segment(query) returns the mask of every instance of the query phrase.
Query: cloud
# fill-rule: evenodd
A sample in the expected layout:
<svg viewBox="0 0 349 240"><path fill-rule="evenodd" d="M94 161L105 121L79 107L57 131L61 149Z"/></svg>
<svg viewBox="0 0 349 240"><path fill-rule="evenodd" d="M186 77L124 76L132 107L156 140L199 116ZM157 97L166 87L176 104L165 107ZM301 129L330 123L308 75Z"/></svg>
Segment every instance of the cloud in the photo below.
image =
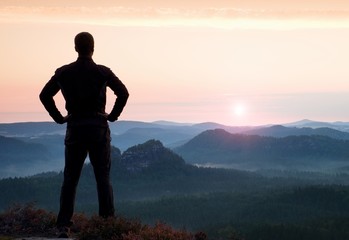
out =
<svg viewBox="0 0 349 240"><path fill-rule="evenodd" d="M47 22L70 23L79 23L103 25L130 26L193 26L231 28L241 27L242 28L249 28L253 27L260 28L275 28L293 27L297 28L301 27L306 28L312 27L327 28L345 28L349 27L349 10L314 10L310 9L294 10L249 9L239 8L176 8L154 7L135 8L133 7L35 7L13 6L0 7L0 20L8 22L24 21L29 22Z"/></svg>

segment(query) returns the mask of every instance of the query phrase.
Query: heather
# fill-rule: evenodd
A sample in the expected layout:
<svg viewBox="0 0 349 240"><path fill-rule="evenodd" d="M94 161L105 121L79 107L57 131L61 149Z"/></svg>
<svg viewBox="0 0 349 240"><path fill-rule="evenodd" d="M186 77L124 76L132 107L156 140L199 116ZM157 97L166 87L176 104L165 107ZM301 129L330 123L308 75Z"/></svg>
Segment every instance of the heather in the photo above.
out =
<svg viewBox="0 0 349 240"><path fill-rule="evenodd" d="M153 226L143 224L136 220L130 220L120 217L104 219L97 216L88 217L83 214L75 214L73 219L74 224L71 230L73 237L80 240L130 240L145 239L187 240L192 239L202 240L206 239L206 235L202 233L193 234L184 230L176 230L163 223L158 223ZM0 239L4 239L12 237L56 237L55 218L55 214L35 207L32 203L26 205L15 205L9 208L0 214Z"/></svg>

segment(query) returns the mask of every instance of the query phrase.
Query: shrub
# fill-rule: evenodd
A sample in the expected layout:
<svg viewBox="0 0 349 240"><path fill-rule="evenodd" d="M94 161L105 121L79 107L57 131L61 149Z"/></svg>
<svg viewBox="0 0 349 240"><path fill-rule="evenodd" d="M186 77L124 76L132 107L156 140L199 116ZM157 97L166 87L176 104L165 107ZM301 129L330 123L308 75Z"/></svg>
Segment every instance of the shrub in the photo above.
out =
<svg viewBox="0 0 349 240"><path fill-rule="evenodd" d="M195 239L200 240L206 240L206 235L203 233L199 233L194 236L190 233L184 230L178 231L163 223L157 223L155 226L143 225L138 221L134 220L130 220L120 217L106 219L96 216L88 218L83 214L75 214L73 218L74 225L71 230L74 237L80 240L191 240ZM36 236L45 237L51 237L56 235L56 229L55 225L56 217L54 213L35 208L33 203L25 205L14 205L4 212L0 214L0 240L9 237L32 237Z"/></svg>
<svg viewBox="0 0 349 240"><path fill-rule="evenodd" d="M193 235L188 232L184 231L179 231L175 230L168 226L162 223L158 223L153 227L146 225L141 225L138 221L132 220L134 221L127 220L123 218L113 218L103 219L99 217L92 217L81 229L80 234L78 234L80 240L189 240L193 239Z"/></svg>
<svg viewBox="0 0 349 240"><path fill-rule="evenodd" d="M55 234L55 216L54 214L41 209L36 209L33 204L28 204L23 206L21 205L14 205L6 211L0 215L0 233L4 236L8 235L13 236L31 236L36 235L47 236L51 236Z"/></svg>

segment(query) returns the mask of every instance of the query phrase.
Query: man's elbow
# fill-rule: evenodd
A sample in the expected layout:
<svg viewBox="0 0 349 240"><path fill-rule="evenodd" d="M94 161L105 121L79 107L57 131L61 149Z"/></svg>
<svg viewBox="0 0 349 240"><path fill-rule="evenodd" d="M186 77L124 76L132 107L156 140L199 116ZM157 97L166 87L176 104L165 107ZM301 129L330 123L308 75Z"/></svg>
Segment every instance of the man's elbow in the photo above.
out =
<svg viewBox="0 0 349 240"><path fill-rule="evenodd" d="M125 101L123 102L127 102L127 101L129 97L129 92L127 90L122 94L121 98Z"/></svg>
<svg viewBox="0 0 349 240"><path fill-rule="evenodd" d="M129 97L129 92L127 91L125 95L126 101Z"/></svg>
<svg viewBox="0 0 349 240"><path fill-rule="evenodd" d="M43 91L39 94L39 98L42 104L45 105L49 102L52 101L53 97L49 95Z"/></svg>
<svg viewBox="0 0 349 240"><path fill-rule="evenodd" d="M47 101L47 95L45 95L42 91L39 95L39 98L42 103L45 103L43 102Z"/></svg>

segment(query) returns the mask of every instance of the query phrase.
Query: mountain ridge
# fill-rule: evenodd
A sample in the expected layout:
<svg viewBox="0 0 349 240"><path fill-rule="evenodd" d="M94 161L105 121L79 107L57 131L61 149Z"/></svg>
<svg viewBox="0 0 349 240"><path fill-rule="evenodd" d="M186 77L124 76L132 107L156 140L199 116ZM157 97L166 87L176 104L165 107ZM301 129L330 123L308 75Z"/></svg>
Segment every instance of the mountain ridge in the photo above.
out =
<svg viewBox="0 0 349 240"><path fill-rule="evenodd" d="M258 128L242 132L244 134L250 135L269 136L277 137L296 136L300 136L305 135L309 136L314 135L318 135L327 136L336 139L349 140L349 133L341 131L327 127L312 128L310 127L286 127L282 125L275 125L268 127Z"/></svg>
<svg viewBox="0 0 349 240"><path fill-rule="evenodd" d="M349 141L345 140L334 139L326 136L315 135L309 136L304 135L300 136L289 136L281 138L266 136L238 134L232 134L222 129L217 129L213 130L208 130L203 132L185 144L173 150L184 158L188 163L195 164L226 164L240 169L276 168L305 169L309 168L320 169L335 163L341 166L349 165L349 152L346 150L349 149Z"/></svg>
<svg viewBox="0 0 349 240"><path fill-rule="evenodd" d="M259 128L266 128L272 126L297 127L297 128L308 127L312 128L327 127L341 131L348 130L349 133L349 122L342 122L338 121L334 122L320 122L306 119L294 122L281 124L273 124L249 126L233 126L212 122L190 123L181 123L163 120L159 121L149 122L138 121L122 120L110 124L111 131L115 134L121 134L132 128L163 128L188 129L193 128L199 130L204 130L220 128L227 130L230 132L239 132ZM38 122L24 122L4 123L0 123L0 135L7 136L32 136L49 133L54 134L65 134L65 125L56 124L52 121L40 121Z"/></svg>
<svg viewBox="0 0 349 240"><path fill-rule="evenodd" d="M224 125L212 122L195 123L191 124L177 123L165 121L156 122L126 121L119 121L110 125L112 136L112 145L118 147L121 151L125 151L129 148L138 144L141 144L151 139L155 139L160 141L168 148L175 149L183 145L201 133L207 130L211 130L219 128L233 134L255 135L282 138L289 136L327 136L339 140L349 140L349 132L341 131L335 128L321 127L314 128L310 127L288 127L284 125L280 125L245 127L237 127ZM53 122L21 122L23 123L0 124L0 136L16 139L21 141L11 157L18 160L14 160L5 166L5 163L10 157L0 158L0 166L2 170L0 173L0 178L5 176L25 176L30 174L41 173L38 171L55 171L63 167L64 159L64 143L65 125L59 125ZM23 168L20 159L22 152L25 152L25 148L21 147L24 143L33 144L38 144L43 147L43 151L39 152L26 162L28 167ZM342 122L328 123L332 126L338 125L340 129L349 126ZM36 165L34 159L40 159L44 156L50 155L48 159ZM304 120L296 124L309 124L315 122L310 120ZM0 142L0 149L6 149L6 146ZM226 164L219 164L214 166L226 167ZM12 173L5 173L6 169ZM215 158L215 163L219 160ZM224 155L223 158L228 158ZM233 165L228 167L234 167Z"/></svg>

